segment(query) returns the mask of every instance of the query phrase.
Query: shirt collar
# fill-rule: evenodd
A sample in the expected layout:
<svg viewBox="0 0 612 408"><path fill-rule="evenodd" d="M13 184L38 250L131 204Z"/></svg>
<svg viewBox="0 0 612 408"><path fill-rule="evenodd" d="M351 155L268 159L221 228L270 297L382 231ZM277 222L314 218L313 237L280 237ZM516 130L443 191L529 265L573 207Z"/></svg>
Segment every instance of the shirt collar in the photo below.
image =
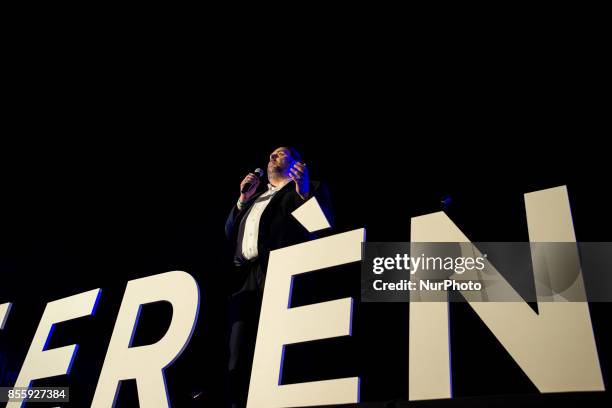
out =
<svg viewBox="0 0 612 408"><path fill-rule="evenodd" d="M292 180L289 179L287 179L278 186L273 186L272 184L268 183L268 191L271 192L278 191L288 183Z"/></svg>

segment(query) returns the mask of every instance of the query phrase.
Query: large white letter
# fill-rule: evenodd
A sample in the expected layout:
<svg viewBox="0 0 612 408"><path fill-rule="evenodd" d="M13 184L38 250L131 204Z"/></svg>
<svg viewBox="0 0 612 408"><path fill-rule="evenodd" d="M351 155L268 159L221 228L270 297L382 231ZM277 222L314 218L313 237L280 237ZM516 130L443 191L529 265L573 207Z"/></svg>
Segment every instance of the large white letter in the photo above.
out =
<svg viewBox="0 0 612 408"><path fill-rule="evenodd" d="M365 229L360 229L276 250L271 252L268 266L252 371L247 406L251 408L270 408L355 403L359 401L359 378L356 377L285 385L280 385L283 347L288 344L349 335L351 331L352 298L347 298L293 308L288 308L293 276L307 272L358 261L361 261L361 245L365 237Z"/></svg>
<svg viewBox="0 0 612 408"><path fill-rule="evenodd" d="M561 297L552 298L546 293L542 293L540 286L536 284L539 314L535 313L500 275L499 281L506 285L503 293L513 293L517 301L495 302L471 302L469 293L463 294L470 305L538 389L543 392L604 391L604 386L587 302L563 302ZM450 358L448 330L448 311L446 302L412 302L410 307L409 372L409 400L450 398ZM525 201L530 242L575 242L575 238L567 191L565 186L525 194ZM470 242L467 238L443 212L412 218L411 242ZM534 257L533 268L536 282L546 280L551 281L563 271L550 253L537 255L548 260L548 270ZM581 273L570 290L584 291ZM488 269L499 274L492 266ZM577 252L570 256L577 259Z"/></svg>
<svg viewBox="0 0 612 408"><path fill-rule="evenodd" d="M32 380L61 375L70 373L71 366L79 345L72 345L54 349L46 350L47 344L51 337L54 324L94 314L97 300L101 292L100 288L86 292L82 293L48 303L43 314L14 387L29 387ZM21 406L22 402L15 402L7 403L6 408L16 408Z"/></svg>
<svg viewBox="0 0 612 408"><path fill-rule="evenodd" d="M5 304L0 304L0 330L3 330L5 325L8 318L8 314L9 314L11 309L12 303L3 303Z"/></svg>
<svg viewBox="0 0 612 408"><path fill-rule="evenodd" d="M167 367L179 356L188 344L196 324L199 306L199 291L197 283L190 274L180 271L174 271L129 281L125 293L118 315L91 407L96 408L106 408L114 406L121 380L136 379L140 406L146 408L170 406L163 371ZM172 305L173 311L171 323L164 337L155 344L130 348L142 305L159 301L167 301Z"/></svg>

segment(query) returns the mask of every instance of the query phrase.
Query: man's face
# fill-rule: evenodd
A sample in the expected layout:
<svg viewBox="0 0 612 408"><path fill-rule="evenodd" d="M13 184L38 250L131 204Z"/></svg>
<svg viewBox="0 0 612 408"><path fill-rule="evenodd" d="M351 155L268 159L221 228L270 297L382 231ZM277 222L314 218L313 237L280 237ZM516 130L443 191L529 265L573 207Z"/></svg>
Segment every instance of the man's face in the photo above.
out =
<svg viewBox="0 0 612 408"><path fill-rule="evenodd" d="M269 175L276 175L280 174L286 176L288 172L294 161L288 148L284 147L279 147L272 152L269 157L269 161L267 169Z"/></svg>

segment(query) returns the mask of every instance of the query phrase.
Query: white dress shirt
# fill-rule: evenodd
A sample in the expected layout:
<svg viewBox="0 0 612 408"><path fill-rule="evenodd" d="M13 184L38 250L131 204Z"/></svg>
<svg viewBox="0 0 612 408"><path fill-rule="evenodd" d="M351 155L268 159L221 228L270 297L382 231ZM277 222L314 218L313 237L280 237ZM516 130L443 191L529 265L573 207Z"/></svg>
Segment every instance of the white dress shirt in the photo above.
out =
<svg viewBox="0 0 612 408"><path fill-rule="evenodd" d="M268 183L268 190L259 196L255 201L249 211L244 226L244 231L242 239L242 244L241 253L243 258L247 260L252 260L258 257L258 241L259 225L261 216L276 192L277 192L291 180L288 180L276 187Z"/></svg>

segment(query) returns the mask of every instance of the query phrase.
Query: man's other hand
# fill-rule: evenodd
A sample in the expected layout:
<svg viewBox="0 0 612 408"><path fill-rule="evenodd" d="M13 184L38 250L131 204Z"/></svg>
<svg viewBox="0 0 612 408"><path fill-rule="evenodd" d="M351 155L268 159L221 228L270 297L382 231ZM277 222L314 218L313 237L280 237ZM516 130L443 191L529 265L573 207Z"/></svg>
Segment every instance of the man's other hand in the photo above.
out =
<svg viewBox="0 0 612 408"><path fill-rule="evenodd" d="M296 162L290 169L289 174L290 178L295 182L296 186L296 191L300 197L304 200L308 199L310 192L309 175L308 170L305 163L300 162Z"/></svg>

